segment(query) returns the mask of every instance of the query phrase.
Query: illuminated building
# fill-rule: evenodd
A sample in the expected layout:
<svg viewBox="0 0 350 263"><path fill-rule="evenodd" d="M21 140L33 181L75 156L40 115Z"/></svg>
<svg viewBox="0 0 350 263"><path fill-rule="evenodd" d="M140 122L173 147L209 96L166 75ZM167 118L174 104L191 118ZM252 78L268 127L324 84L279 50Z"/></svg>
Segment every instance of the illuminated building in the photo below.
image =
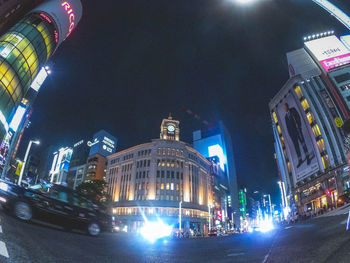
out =
<svg viewBox="0 0 350 263"><path fill-rule="evenodd" d="M323 208L335 207L338 197L343 194L347 187L349 180L343 142L343 133L340 127L345 120L349 118L350 94L346 87L350 84L350 52L340 40L330 31L309 36L304 38L305 43L303 48L287 53L290 78L269 103L274 132L276 159L279 172L281 192L285 210L291 209L292 213L307 214L317 213ZM300 125L295 124L298 117Z"/></svg>
<svg viewBox="0 0 350 263"><path fill-rule="evenodd" d="M73 150L73 149L69 147L64 147L66 148L61 148L56 152L53 155L53 159L51 167L49 174L50 182L55 183L61 183L66 182L69 166Z"/></svg>
<svg viewBox="0 0 350 263"><path fill-rule="evenodd" d="M0 1L0 35L14 24L20 20L24 15L35 7L39 5L44 0L8 0L4 1Z"/></svg>
<svg viewBox="0 0 350 263"><path fill-rule="evenodd" d="M226 181L229 187L230 195L226 197L231 197L230 205L228 208L228 216L233 225L239 228L240 226L240 213L239 208L238 197L237 178L231 137L227 129L221 120L216 127L209 129L204 131L200 130L193 132L193 145L196 150L201 153L204 157L209 158L214 157L218 157L220 168L222 171L222 180Z"/></svg>
<svg viewBox="0 0 350 263"><path fill-rule="evenodd" d="M210 181L212 192L212 203L210 209L210 214L211 220L209 220L210 225L210 229L225 230L231 230L232 227L230 223L229 212L232 206L231 197L229 190L228 181L226 177L225 172L221 169L220 164L219 157L215 156L207 158L211 163L210 170Z"/></svg>
<svg viewBox="0 0 350 263"><path fill-rule="evenodd" d="M16 107L19 105L30 89L32 83L41 69L59 46L69 35L79 22L82 14L82 7L79 0L61 1L50 0L40 5L31 11L20 21L0 37L0 84L1 90L0 99L0 139L8 132L8 122Z"/></svg>
<svg viewBox="0 0 350 263"><path fill-rule="evenodd" d="M163 120L161 128L160 139L155 139L148 143L135 146L108 156L107 174L106 178L108 185L107 191L112 197L114 202L113 211L120 225L127 226L128 230L135 231L143 225L146 217L149 221L156 220L158 216L166 223L174 225L175 229L179 227L179 205L182 201L181 213L182 217L181 225L185 232L191 230L207 233L208 205L212 203L212 192L209 175L211 163L196 150L180 140L179 122L170 117Z"/></svg>
<svg viewBox="0 0 350 263"><path fill-rule="evenodd" d="M117 145L117 138L116 138L104 130L101 130L94 134L91 141L81 140L74 144L72 157L68 174L67 179L68 186L74 188L83 182L93 180L105 180L107 161L106 156L115 153Z"/></svg>

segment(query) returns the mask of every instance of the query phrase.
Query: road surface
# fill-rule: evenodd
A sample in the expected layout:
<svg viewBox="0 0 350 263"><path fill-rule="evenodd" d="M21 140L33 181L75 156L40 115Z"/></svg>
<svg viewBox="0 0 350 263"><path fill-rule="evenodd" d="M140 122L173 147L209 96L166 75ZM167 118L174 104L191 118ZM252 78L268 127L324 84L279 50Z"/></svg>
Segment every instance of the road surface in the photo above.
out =
<svg viewBox="0 0 350 263"><path fill-rule="evenodd" d="M157 262L161 263L172 262L254 262L262 263L271 262L328 262L350 262L350 232L345 231L347 215L343 214L312 219L297 224L281 226L270 232L266 233L255 232L255 233L240 234L224 237L215 237L191 239L173 239L166 241L156 242L152 244L140 238L124 233L105 233L96 238L77 232L67 232L58 227L36 222L32 223L25 223L18 220L0 210L0 262L48 263L53 262L97 262L101 263L108 262Z"/></svg>

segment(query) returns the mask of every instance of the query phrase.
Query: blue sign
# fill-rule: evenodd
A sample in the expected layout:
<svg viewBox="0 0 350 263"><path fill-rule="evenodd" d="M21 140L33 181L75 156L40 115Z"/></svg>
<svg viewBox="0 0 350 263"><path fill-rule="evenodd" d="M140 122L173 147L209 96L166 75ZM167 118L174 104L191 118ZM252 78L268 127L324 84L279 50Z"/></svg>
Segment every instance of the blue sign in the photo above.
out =
<svg viewBox="0 0 350 263"><path fill-rule="evenodd" d="M89 147L90 145L90 151L89 156L96 154L99 154L105 157L112 154L116 152L117 140L115 137L103 130L100 131L94 134L92 141L87 142Z"/></svg>

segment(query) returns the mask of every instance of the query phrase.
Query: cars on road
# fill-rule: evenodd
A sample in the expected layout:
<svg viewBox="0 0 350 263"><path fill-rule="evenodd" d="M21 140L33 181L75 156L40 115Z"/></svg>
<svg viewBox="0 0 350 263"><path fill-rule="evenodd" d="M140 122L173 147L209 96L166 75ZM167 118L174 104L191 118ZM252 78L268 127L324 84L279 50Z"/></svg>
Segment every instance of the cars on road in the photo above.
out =
<svg viewBox="0 0 350 263"><path fill-rule="evenodd" d="M98 236L102 231L111 230L112 224L111 216L99 210L98 206L91 201L70 188L61 185L53 184L40 184L29 187L24 187L5 181L0 181L0 201L4 210L11 212L17 218L23 221L29 221L34 218L51 223L63 226L66 230L77 229L85 231L92 236Z"/></svg>

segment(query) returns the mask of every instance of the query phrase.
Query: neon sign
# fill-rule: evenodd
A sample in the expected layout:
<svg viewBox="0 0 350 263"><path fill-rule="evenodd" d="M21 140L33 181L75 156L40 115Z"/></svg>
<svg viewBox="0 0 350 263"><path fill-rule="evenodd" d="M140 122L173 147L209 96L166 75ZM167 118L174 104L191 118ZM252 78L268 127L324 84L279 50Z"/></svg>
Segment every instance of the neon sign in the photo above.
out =
<svg viewBox="0 0 350 263"><path fill-rule="evenodd" d="M64 1L61 5L64 9L68 15L69 19L69 30L67 36L68 37L72 31L75 25L75 15L73 10L71 6L68 2Z"/></svg>

